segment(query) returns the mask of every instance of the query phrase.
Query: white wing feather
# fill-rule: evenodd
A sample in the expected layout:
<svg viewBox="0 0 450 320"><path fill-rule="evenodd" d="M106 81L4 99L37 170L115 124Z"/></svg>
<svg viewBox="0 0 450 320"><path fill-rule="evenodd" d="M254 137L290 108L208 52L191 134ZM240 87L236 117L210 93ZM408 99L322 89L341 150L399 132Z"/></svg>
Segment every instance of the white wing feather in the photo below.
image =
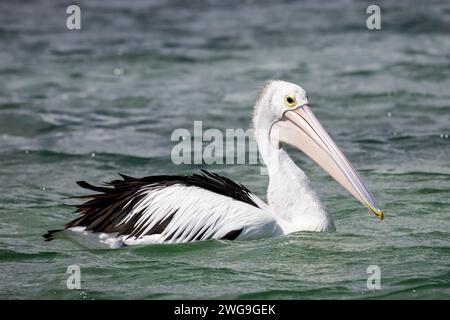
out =
<svg viewBox="0 0 450 320"><path fill-rule="evenodd" d="M134 207L127 216L119 222L117 226L129 222L136 215L141 215L133 227L138 228L145 228L139 233L145 236L131 237L124 236L123 241L128 245L146 243L145 238L152 242L180 243L193 240L201 234L201 238L195 240L213 239L220 239L232 231L242 230L237 239L253 239L278 235L282 233L281 229L273 215L265 207L261 209L241 201L194 186L186 186L177 184L160 189L144 188L141 192L146 195ZM159 236L153 235L146 235L154 226L169 217L173 212L174 214L170 222ZM258 201L258 205L264 202L254 197Z"/></svg>

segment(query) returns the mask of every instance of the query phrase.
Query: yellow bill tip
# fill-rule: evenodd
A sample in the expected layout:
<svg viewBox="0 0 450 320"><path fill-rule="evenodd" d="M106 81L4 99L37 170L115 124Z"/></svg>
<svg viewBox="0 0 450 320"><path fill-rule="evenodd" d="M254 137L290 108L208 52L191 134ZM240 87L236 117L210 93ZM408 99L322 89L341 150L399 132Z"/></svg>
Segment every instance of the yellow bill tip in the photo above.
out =
<svg viewBox="0 0 450 320"><path fill-rule="evenodd" d="M369 207L372 212L377 216L380 221L382 221L384 218L384 214L382 210L380 209L376 209L371 206Z"/></svg>
<svg viewBox="0 0 450 320"><path fill-rule="evenodd" d="M380 210L374 211L374 213L379 219L381 222L384 218L384 214L383 211L379 209Z"/></svg>

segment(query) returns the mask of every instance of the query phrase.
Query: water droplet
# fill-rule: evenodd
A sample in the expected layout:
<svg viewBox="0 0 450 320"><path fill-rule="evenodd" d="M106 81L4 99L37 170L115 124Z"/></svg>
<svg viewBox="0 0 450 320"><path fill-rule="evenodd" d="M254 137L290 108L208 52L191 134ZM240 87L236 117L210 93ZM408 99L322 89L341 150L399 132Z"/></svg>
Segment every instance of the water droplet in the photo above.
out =
<svg viewBox="0 0 450 320"><path fill-rule="evenodd" d="M91 153L91 157L93 158L97 156L96 155L93 151L93 153Z"/></svg>
<svg viewBox="0 0 450 320"><path fill-rule="evenodd" d="M29 154L30 152L31 151L27 149L23 152L25 152L25 154Z"/></svg>
<svg viewBox="0 0 450 320"><path fill-rule="evenodd" d="M413 289L413 293L417 292L415 291L417 290Z"/></svg>
<svg viewBox="0 0 450 320"><path fill-rule="evenodd" d="M115 74L113 75L119 76L123 74L123 69L119 68L115 68L113 72Z"/></svg>
<svg viewBox="0 0 450 320"><path fill-rule="evenodd" d="M392 117L392 113L390 112L388 112L387 115L387 117L390 117L388 118Z"/></svg>
<svg viewBox="0 0 450 320"><path fill-rule="evenodd" d="M46 190L46 187L44 187L40 188L44 191Z"/></svg>
<svg viewBox="0 0 450 320"><path fill-rule="evenodd" d="M82 291L79 295L80 295L82 299L87 299L88 297L87 292Z"/></svg>

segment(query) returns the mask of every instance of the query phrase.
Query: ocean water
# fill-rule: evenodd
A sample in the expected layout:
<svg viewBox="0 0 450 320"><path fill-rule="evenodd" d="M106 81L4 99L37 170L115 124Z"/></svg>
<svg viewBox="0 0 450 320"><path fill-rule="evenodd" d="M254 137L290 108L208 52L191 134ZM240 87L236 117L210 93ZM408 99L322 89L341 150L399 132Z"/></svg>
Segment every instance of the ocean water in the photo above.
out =
<svg viewBox="0 0 450 320"><path fill-rule="evenodd" d="M0 6L0 299L171 299L175 298L286 299L450 299L450 85L450 2L432 1L421 4L411 1L380 2L383 29L370 31L365 27L369 2L344 0L318 4L314 1L77 1L81 8L81 31L66 29L66 1L1 1ZM252 108L258 89L266 79L282 79L300 84L307 90L314 111L365 180L387 217L381 223L301 153L292 150L291 155L307 174L336 221L337 233L296 233L285 237L252 241L209 241L186 244L131 247L114 250L89 250L67 241L44 242L41 235L50 229L59 228L74 217L69 196L85 194L74 182L80 180L98 183L117 178L117 172L135 176L158 174L184 174L204 168L240 181L264 200L268 177L260 174L260 164L200 165L174 165L169 157L175 144L170 137L175 128L193 129L193 121L203 120L203 128L249 128ZM67 266L78 265L81 270L81 290L67 290ZM367 288L367 267L375 264L381 269L381 290Z"/></svg>

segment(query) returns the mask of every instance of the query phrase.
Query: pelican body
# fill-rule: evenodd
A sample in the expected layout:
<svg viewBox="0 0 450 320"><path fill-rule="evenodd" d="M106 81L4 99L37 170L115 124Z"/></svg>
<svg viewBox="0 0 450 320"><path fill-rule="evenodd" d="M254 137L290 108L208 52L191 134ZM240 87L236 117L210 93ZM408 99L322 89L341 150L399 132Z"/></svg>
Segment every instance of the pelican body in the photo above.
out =
<svg viewBox="0 0 450 320"><path fill-rule="evenodd" d="M121 175L122 179L112 181L101 187L91 185L83 181L76 182L82 187L97 193L80 197L90 199L84 203L76 206L79 216L70 222L61 230L52 230L43 236L47 240L62 237L73 239L83 244L95 242L110 247L157 243L177 243L210 239L243 240L280 236L299 231L335 232L335 224L331 215L326 209L313 189L308 178L289 156L282 144L288 144L303 152L327 172L344 188L382 221L383 215L362 179L311 111L305 90L298 85L278 80L266 82L257 99L254 107L253 124L260 153L268 169L269 181L266 204L242 185L219 175L204 170L200 173L189 176L174 176L166 175L137 178Z"/></svg>

